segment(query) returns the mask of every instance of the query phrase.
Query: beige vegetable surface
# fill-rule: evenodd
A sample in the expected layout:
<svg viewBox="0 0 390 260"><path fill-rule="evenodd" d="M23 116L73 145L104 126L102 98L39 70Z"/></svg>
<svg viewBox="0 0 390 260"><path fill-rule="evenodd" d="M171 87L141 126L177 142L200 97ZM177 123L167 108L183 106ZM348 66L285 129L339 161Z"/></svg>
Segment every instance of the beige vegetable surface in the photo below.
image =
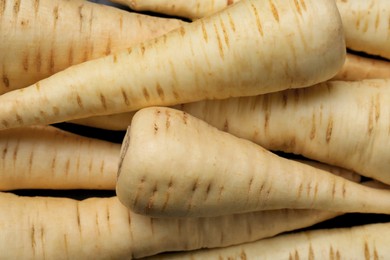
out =
<svg viewBox="0 0 390 260"><path fill-rule="evenodd" d="M193 260L198 259L269 259L292 259L296 260L301 259L388 259L390 256L390 250L387 243L390 239L390 223L377 223L375 224L364 225L347 228L316 230L284 235L245 244L219 249L202 250L191 252L161 255L147 259L189 259Z"/></svg>
<svg viewBox="0 0 390 260"><path fill-rule="evenodd" d="M381 60L352 54L347 54L345 63L342 68L332 80L351 80L355 81L360 80L380 78L390 78L390 61Z"/></svg>
<svg viewBox="0 0 390 260"><path fill-rule="evenodd" d="M344 27L346 43L348 48L358 51L362 51L371 54L381 56L390 60L390 22L389 24L390 16L390 1L386 0L336 0L337 5L341 15Z"/></svg>
<svg viewBox="0 0 390 260"><path fill-rule="evenodd" d="M160 18L123 11L118 9L85 1L43 0L38 1L2 0L0 6L0 94L16 89L26 87L72 65L107 55L129 47L135 44L161 35L180 26L182 22L176 19Z"/></svg>
<svg viewBox="0 0 390 260"><path fill-rule="evenodd" d="M235 98L218 101L207 101L181 105L181 109L199 118L220 129L257 143L266 149L303 155L305 157L350 169L362 175L390 184L390 154L388 148L390 144L389 136L390 114L390 79L372 79L361 81L352 82L332 81L319 84L310 88L291 90L264 95L244 98Z"/></svg>
<svg viewBox="0 0 390 260"><path fill-rule="evenodd" d="M219 13L196 21L148 42L139 44L122 52L71 67L24 89L10 92L0 96L0 129L36 124L46 124L96 115L110 114L134 110L153 105L170 105L206 99L221 99L234 96L247 96L277 91L282 89L308 86L333 77L344 63L345 49L341 20L335 2L326 0L310 1L303 7L296 1L273 0L275 1L244 0Z"/></svg>
<svg viewBox="0 0 390 260"><path fill-rule="evenodd" d="M134 115L131 126L123 142L118 173L117 194L122 203L137 213L163 217L169 216L186 217L216 216L260 210L288 208L306 208L345 212L390 213L390 191L373 189L349 181L325 171L294 161L282 158L249 141L219 130L184 112L168 108L151 107L140 110Z"/></svg>
<svg viewBox="0 0 390 260"><path fill-rule="evenodd" d="M2 231L0 237L0 259L130 259L134 257L142 257L168 251L199 249L205 247L219 247L237 244L272 236L282 232L309 226L341 214L339 213L323 211L287 209L281 210L256 212L210 218L152 218L132 213L120 203L116 197L108 198L92 198L81 201L64 198L36 197L19 197L15 195L6 193L0 193L0 226Z"/></svg>
<svg viewBox="0 0 390 260"><path fill-rule="evenodd" d="M119 144L112 143L92 138L88 138L57 129L49 126L33 127L26 127L9 130L0 131L0 190L27 189L115 189L116 178L120 148Z"/></svg>

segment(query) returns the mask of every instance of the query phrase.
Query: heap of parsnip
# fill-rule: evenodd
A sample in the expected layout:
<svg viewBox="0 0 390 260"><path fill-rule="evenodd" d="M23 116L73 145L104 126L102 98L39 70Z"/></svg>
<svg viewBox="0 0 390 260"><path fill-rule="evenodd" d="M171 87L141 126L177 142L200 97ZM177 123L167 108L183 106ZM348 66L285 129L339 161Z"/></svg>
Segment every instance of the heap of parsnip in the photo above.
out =
<svg viewBox="0 0 390 260"><path fill-rule="evenodd" d="M186 0L112 0L138 11L147 10L188 18L193 22L184 22L176 18L158 17L117 9L82 0L39 0L32 1L0 0L0 259L129 259L145 257L160 258L285 259L387 259L390 255L389 221L345 229L296 231L351 212L390 215L390 118L389 1L385 0ZM98 129L87 128L89 132L60 130L50 123L70 122L107 129L128 130L120 133L106 132L97 139ZM74 199L73 189L85 189L87 199ZM107 141L109 133L124 139L122 144ZM299 160L286 154L277 155L275 150L307 157ZM57 197L43 196L43 190L57 190ZM382 57L347 53L347 48ZM156 254L178 251L178 254ZM109 190L102 199L102 190Z"/></svg>

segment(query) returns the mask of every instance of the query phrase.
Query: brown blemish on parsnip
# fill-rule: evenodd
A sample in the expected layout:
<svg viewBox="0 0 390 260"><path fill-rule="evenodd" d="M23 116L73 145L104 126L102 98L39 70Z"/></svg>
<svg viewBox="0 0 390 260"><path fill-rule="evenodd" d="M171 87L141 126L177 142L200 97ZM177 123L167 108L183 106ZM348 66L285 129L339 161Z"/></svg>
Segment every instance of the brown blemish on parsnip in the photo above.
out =
<svg viewBox="0 0 390 260"><path fill-rule="evenodd" d="M147 102L148 101L150 100L150 96L146 88L144 86L142 90L143 94L143 95Z"/></svg>
<svg viewBox="0 0 390 260"><path fill-rule="evenodd" d="M164 91L159 83L157 83L156 86L156 90L158 95L163 102L165 98L165 94Z"/></svg>
<svg viewBox="0 0 390 260"><path fill-rule="evenodd" d="M121 92L124 103L128 106L130 105L130 102L125 90L122 88L121 87Z"/></svg>
<svg viewBox="0 0 390 260"><path fill-rule="evenodd" d="M302 15L301 10L301 8L298 2L298 0L294 0L294 3L296 8L299 15Z"/></svg>
<svg viewBox="0 0 390 260"><path fill-rule="evenodd" d="M326 143L329 143L331 139L333 128L333 119L334 118L330 117L327 125L326 134Z"/></svg>
<svg viewBox="0 0 390 260"><path fill-rule="evenodd" d="M201 23L202 31L203 38L207 44L208 41L208 37L204 22L202 21L204 20L201 20Z"/></svg>
<svg viewBox="0 0 390 260"><path fill-rule="evenodd" d="M14 2L13 11L15 16L18 16L18 14L20 10L20 4L21 0L14 0Z"/></svg>
<svg viewBox="0 0 390 260"><path fill-rule="evenodd" d="M107 111L107 103L105 97L101 92L99 96L100 97L100 101L105 111L106 109Z"/></svg>
<svg viewBox="0 0 390 260"><path fill-rule="evenodd" d="M76 100L79 107L82 108L83 108L83 103L81 98L79 94L76 95Z"/></svg>
<svg viewBox="0 0 390 260"><path fill-rule="evenodd" d="M271 10L275 20L278 22L279 22L279 15L276 7L272 1L271 0L269 1Z"/></svg>
<svg viewBox="0 0 390 260"><path fill-rule="evenodd" d="M264 36L263 30L260 18L258 12L258 11L254 4L252 2L251 4L252 8L254 13L257 27L258 31L262 37L263 36Z"/></svg>
<svg viewBox="0 0 390 260"><path fill-rule="evenodd" d="M232 30L234 33L236 30L236 29L234 21L231 16L229 12L227 12L228 17L229 19L229 23Z"/></svg>

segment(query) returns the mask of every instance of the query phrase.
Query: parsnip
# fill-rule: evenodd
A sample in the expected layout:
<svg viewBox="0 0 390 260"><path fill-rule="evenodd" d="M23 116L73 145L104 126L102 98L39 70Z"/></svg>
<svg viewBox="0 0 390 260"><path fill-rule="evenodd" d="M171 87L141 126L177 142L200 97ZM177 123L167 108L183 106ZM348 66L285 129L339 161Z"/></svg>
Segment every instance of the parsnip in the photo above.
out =
<svg viewBox="0 0 390 260"><path fill-rule="evenodd" d="M0 129L35 124L45 124L92 116L132 111L152 105L170 105L206 99L221 99L233 96L246 96L311 85L333 77L342 65L345 57L345 47L341 21L334 1L322 0L307 2L304 9L297 1L273 0L275 1L244 0L215 15L195 21L154 40L139 44L123 52L80 64L67 69L24 89L10 92L0 96Z"/></svg>
<svg viewBox="0 0 390 260"><path fill-rule="evenodd" d="M390 60L390 22L389 24L390 16L390 2L387 0L352 0L348 1L342 0L336 0L337 5L341 15L343 23L347 47L357 51L362 51L370 54L384 57Z"/></svg>
<svg viewBox="0 0 390 260"><path fill-rule="evenodd" d="M220 247L252 241L271 236L287 231L309 226L341 214L332 212L309 210L299 210L291 209L257 212L210 218L190 218L186 219L170 218L158 219L135 214L127 210L116 198L93 198L79 201L63 198L33 197L19 197L15 195L0 192L0 259L127 259L151 255L166 251L189 250L204 248Z"/></svg>
<svg viewBox="0 0 390 260"><path fill-rule="evenodd" d="M193 260L198 259L268 259L272 260L277 259L292 259L296 260L301 259L386 259L390 258L390 250L389 246L390 236L390 223L375 223L348 228L328 229L315 230L277 236L272 238L265 239L250 243L219 249L202 250L191 252L186 252L174 254L159 255L146 259L189 259Z"/></svg>
<svg viewBox="0 0 390 260"><path fill-rule="evenodd" d="M333 79L334 80L354 80L354 81L367 79L380 78L390 78L390 62L382 60L370 58L352 54L347 54L345 62L341 69Z"/></svg>
<svg viewBox="0 0 390 260"><path fill-rule="evenodd" d="M69 122L74 124L92 127L108 130L116 130L114 131L126 130L127 128L131 123L132 118L135 112L135 111L131 112L128 112L116 114L99 116L94 116L85 118L77 119L69 121Z"/></svg>
<svg viewBox="0 0 390 260"><path fill-rule="evenodd" d="M319 84L310 88L291 90L254 97L229 99L218 101L208 101L182 105L181 109L205 121L218 128L229 132L235 135L255 142L267 149L277 151L299 154L312 159L352 170L362 175L390 184L390 154L388 148L390 144L389 134L390 118L390 80L372 80L349 82L336 81Z"/></svg>
<svg viewBox="0 0 390 260"><path fill-rule="evenodd" d="M0 94L16 89L26 87L72 65L107 55L129 47L135 44L161 35L180 26L182 22L176 19L160 18L132 13L86 1L42 0L38 1L2 0L0 7Z"/></svg>
<svg viewBox="0 0 390 260"><path fill-rule="evenodd" d="M212 1L206 0L167 0L163 1L145 0L112 0L112 2L116 2L130 7L131 9L139 11L151 11L159 13L178 16L188 18L193 20L207 16L222 10L227 7L239 1L240 0L216 0Z"/></svg>
<svg viewBox="0 0 390 260"><path fill-rule="evenodd" d="M111 143L100 140L80 136L48 126L42 127L35 126L1 131L0 134L0 190L25 189L115 189L116 177L118 166L120 148L119 144Z"/></svg>
<svg viewBox="0 0 390 260"><path fill-rule="evenodd" d="M286 208L299 208L322 209L333 211L377 213L390 213L390 191L370 188L349 181L325 171L294 161L282 158L249 141L219 130L184 112L168 108L151 107L140 110L134 115L131 126L123 142L116 191L121 202L135 212L155 216L186 216L191 217L216 216L262 210Z"/></svg>

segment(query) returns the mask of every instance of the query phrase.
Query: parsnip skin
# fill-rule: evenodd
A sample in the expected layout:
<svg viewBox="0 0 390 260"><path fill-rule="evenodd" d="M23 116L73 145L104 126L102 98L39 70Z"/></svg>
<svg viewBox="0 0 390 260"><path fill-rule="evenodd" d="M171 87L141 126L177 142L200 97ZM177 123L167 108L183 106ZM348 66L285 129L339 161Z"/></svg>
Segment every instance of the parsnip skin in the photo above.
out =
<svg viewBox="0 0 390 260"><path fill-rule="evenodd" d="M371 79L385 79L390 78L390 62L382 60L370 58L352 54L347 54L346 58L345 63L341 69L337 74L337 75L331 79L333 80L356 81L360 80Z"/></svg>
<svg viewBox="0 0 390 260"><path fill-rule="evenodd" d="M250 243L219 249L200 250L192 252L186 252L174 254L158 255L154 257L146 258L151 260L162 259L189 259L193 260L198 259L267 259L271 260L278 259L390 259L390 253L389 245L390 235L390 223L377 223L347 228L316 230L278 236Z"/></svg>
<svg viewBox="0 0 390 260"><path fill-rule="evenodd" d="M280 151L297 154L319 161L351 170L365 176L390 184L390 155L388 147L390 143L389 135L390 115L390 80L372 80L349 82L333 81L319 84L310 88L291 90L248 98L235 98L218 101L207 101L181 105L181 109L199 118L220 129L254 142L269 150Z"/></svg>
<svg viewBox="0 0 390 260"><path fill-rule="evenodd" d="M336 0L336 2L342 18L344 28L346 43L347 47L353 50L365 52L369 54L381 56L390 60L390 46L389 42L390 38L390 29L389 25L390 15L390 2L387 0L352 0L348 1L342 0Z"/></svg>
<svg viewBox="0 0 390 260"><path fill-rule="evenodd" d="M179 27L184 23L176 19L167 19L132 13L82 0L81 1L47 0L33 1L3 0L0 9L1 20L0 25L0 81L0 94L13 90L26 87L72 65L105 56L127 48L137 43L154 38Z"/></svg>
<svg viewBox="0 0 390 260"><path fill-rule="evenodd" d="M390 191L372 189L349 181L325 171L294 161L282 158L249 141L219 130L184 112L168 108L153 107L140 110L135 114L130 128L123 142L119 166L116 192L121 202L135 212L152 216L203 217L272 209L289 208L308 208L347 212L390 213Z"/></svg>
<svg viewBox="0 0 390 260"><path fill-rule="evenodd" d="M1 153L0 162L0 190L27 189L104 189L111 190L115 189L116 178L120 148L119 144L104 141L85 137L74 134L49 126L35 126L20 128L9 130L0 131L0 149Z"/></svg>
<svg viewBox="0 0 390 260"><path fill-rule="evenodd" d="M233 96L246 96L311 85L333 77L342 65L345 57L345 47L341 21L334 1L322 0L307 2L304 9L297 1L274 0L273 2L256 0L244 0L219 13L183 26L154 40L139 44L122 52L71 67L22 90L16 90L0 96L0 129L36 124L45 124L98 115L103 115L135 110L154 105L170 105L206 99L221 99Z"/></svg>
<svg viewBox="0 0 390 260"><path fill-rule="evenodd" d="M216 0L212 1L204 0L166 0L162 1L148 0L111 0L114 2L129 6L131 9L139 11L150 11L164 14L171 15L188 18L193 20L201 18L212 14L222 10L227 7L239 1L240 0Z"/></svg>
<svg viewBox="0 0 390 260"><path fill-rule="evenodd" d="M341 214L332 212L309 210L289 210L265 211L211 218L195 219L197 218L182 219L172 218L158 219L135 214L127 210L116 198L93 198L79 201L63 198L31 197L19 197L15 195L0 192L0 226L2 231L0 235L0 259L130 259L134 257L143 257L166 251L190 250L225 246L247 242L275 235L282 232L309 226Z"/></svg>

